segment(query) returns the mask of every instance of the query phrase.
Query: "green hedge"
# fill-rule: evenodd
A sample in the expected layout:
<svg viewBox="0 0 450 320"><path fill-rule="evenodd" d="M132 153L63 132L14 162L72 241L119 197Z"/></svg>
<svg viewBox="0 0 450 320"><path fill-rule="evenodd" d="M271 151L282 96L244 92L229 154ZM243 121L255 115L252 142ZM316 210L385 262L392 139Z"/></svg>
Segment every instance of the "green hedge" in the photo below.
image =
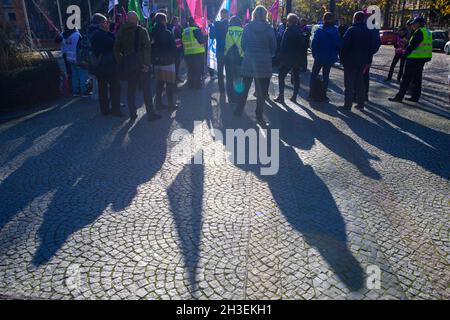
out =
<svg viewBox="0 0 450 320"><path fill-rule="evenodd" d="M4 72L0 73L0 110L7 111L13 110L19 107L34 106L46 101L57 98L60 94L59 86L60 82L60 73L58 65L55 60L42 60L29 67L25 67L8 72Z"/></svg>

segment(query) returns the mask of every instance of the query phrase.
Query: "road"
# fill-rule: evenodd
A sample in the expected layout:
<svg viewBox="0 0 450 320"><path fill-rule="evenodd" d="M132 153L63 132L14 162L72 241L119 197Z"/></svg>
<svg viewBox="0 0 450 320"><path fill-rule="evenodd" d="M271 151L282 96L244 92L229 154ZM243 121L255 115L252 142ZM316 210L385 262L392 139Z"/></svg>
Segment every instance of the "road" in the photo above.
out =
<svg viewBox="0 0 450 320"><path fill-rule="evenodd" d="M331 74L330 103L311 104L305 100L307 75L303 75L299 104L277 105L269 100L265 112L272 129L279 129L279 172L274 175L261 175L262 165L203 162L198 164L183 164L176 156L181 137L196 146L189 158L213 149L221 157L228 153L216 133L231 129L256 129L254 118L255 102L252 96L243 118L235 118L230 105L220 99L216 81L208 81L202 91L183 89L177 93L182 108L157 122L147 123L141 107L137 122L100 116L95 101L66 98L39 112L0 125L0 296L48 299L435 299L450 299L449 282L450 146L450 112L447 80L449 57L437 53L425 72L423 104L393 104L386 100L398 90L398 83L382 84L392 55L392 48L383 47L373 64L370 101L367 110L341 114L335 107L343 104L343 71L334 67ZM275 75L270 91L275 97L277 79Z"/></svg>

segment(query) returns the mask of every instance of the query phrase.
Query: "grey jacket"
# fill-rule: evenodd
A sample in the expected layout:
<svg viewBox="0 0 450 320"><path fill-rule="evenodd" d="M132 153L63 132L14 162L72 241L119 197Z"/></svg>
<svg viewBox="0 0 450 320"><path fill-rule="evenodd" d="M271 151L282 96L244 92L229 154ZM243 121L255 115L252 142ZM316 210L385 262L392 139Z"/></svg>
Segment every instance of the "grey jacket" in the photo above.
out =
<svg viewBox="0 0 450 320"><path fill-rule="evenodd" d="M273 29L269 23L260 21L252 21L245 26L243 33L241 42L244 55L241 72L243 77L264 78L270 78L272 75L272 58L276 52L277 44L275 34Z"/></svg>

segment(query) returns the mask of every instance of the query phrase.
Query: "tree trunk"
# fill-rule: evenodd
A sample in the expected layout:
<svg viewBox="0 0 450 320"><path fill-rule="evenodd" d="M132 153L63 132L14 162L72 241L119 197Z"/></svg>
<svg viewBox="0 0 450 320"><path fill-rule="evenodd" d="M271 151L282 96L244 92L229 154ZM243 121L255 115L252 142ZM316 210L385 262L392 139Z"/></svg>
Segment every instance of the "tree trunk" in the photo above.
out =
<svg viewBox="0 0 450 320"><path fill-rule="evenodd" d="M392 0L387 0L384 7L383 24L383 28L389 28L389 20L391 9L392 4Z"/></svg>
<svg viewBox="0 0 450 320"><path fill-rule="evenodd" d="M286 10L285 14L286 16L290 13L292 12L292 0L286 0Z"/></svg>

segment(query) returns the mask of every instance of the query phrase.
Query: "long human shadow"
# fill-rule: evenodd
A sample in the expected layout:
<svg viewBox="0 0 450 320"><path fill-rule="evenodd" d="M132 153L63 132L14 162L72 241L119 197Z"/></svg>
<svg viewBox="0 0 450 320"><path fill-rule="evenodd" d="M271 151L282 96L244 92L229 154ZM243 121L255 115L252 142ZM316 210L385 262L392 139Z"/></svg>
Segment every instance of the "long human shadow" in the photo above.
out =
<svg viewBox="0 0 450 320"><path fill-rule="evenodd" d="M200 248L202 224L203 195L204 191L204 168L203 164L193 164L193 157L190 164L186 164L171 185L168 187L167 192L170 204L170 209L174 219L175 225L177 231L180 248L182 252L184 263L184 268L188 274L191 293L194 295L198 287L197 270L198 264L200 257Z"/></svg>
<svg viewBox="0 0 450 320"><path fill-rule="evenodd" d="M364 175L372 179L379 180L382 176L374 169L373 169L369 160L379 161L378 157L371 154L365 150L349 136L340 130L330 121L317 116L311 109L298 103L295 105L304 110L310 119L303 117L286 104L283 106L288 112L280 112L276 105L270 102L273 107L270 112L276 112L283 123L282 129L279 137L290 145L301 149L305 149L305 141L309 144L314 144L316 139L321 142L324 146L341 158L352 164ZM323 112L335 116L338 114L334 111L330 111L331 104L320 104L320 108L314 102L309 105L314 108L319 108ZM271 118L277 118L275 115Z"/></svg>
<svg viewBox="0 0 450 320"><path fill-rule="evenodd" d="M370 107L362 113L367 117L373 121L371 121L355 113L350 116L341 115L341 119L346 122L350 129L361 138L370 144L394 157L411 161L415 163L424 169L445 179L450 179L450 174L449 155L450 135L426 128L417 123L413 124L394 116L381 106L376 107ZM388 122L380 112L380 109L388 113L388 118L396 122L402 130L396 128ZM420 139L417 139L404 132L410 131ZM376 104L370 103L375 106Z"/></svg>
<svg viewBox="0 0 450 320"><path fill-rule="evenodd" d="M388 108L379 104L371 102L367 107L371 112L375 113L378 117L383 118L406 132L408 132L416 136L428 144L433 147L438 151L450 156L450 134L437 130L425 126L415 121L406 118L399 115Z"/></svg>
<svg viewBox="0 0 450 320"><path fill-rule="evenodd" d="M58 188L43 216L43 221L38 231L39 246L34 255L32 262L34 266L39 266L50 260L65 243L72 234L97 220L109 206L114 213L125 209L130 205L137 194L139 186L150 180L161 168L166 158L166 150L167 134L172 123L166 119L149 124L145 116L136 123L129 122L123 125L115 135L111 144L107 146L95 143L96 147L100 152L91 154L87 153L87 158L79 168L76 176L67 184ZM98 142L97 136L88 138ZM86 138L82 143L91 144Z"/></svg>
<svg viewBox="0 0 450 320"><path fill-rule="evenodd" d="M4 165L27 150L35 146L35 143L39 141L54 129L66 125L73 125L74 119L69 116L60 117L56 116L62 107L67 107L69 103L71 108L64 111L67 113L78 113L89 112L89 110L83 110L81 107L81 100L72 104L70 100L64 99L59 102L56 108L52 108L50 111L36 112L38 115L30 115L28 119L19 122L18 124L12 125L7 129L0 132L1 135L0 144L7 144L14 140L19 139L23 140L19 144L4 154L0 154L0 166ZM0 125L4 126L9 126L8 122ZM52 118L52 121L47 121L49 117Z"/></svg>
<svg viewBox="0 0 450 320"><path fill-rule="evenodd" d="M2 205L0 208L0 231L18 213L26 207L35 199L52 191L57 190L64 186L73 184L80 175L78 171L79 165L85 161L89 161L89 157L95 154L95 140L90 140L88 144L83 145L83 149L86 159L80 159L80 154L74 153L74 149L79 143L83 136L88 130L86 124L90 121L102 121L93 117L88 117L77 120L72 120L70 125L62 131L58 137L48 146L46 150L28 158L24 161L20 167L15 170L2 181L0 185L0 201ZM109 125L99 125L92 138L99 140L104 137L111 128ZM38 136L55 128L55 124L50 121L45 121L39 124L42 128L37 131ZM29 137L30 142L35 137Z"/></svg>
<svg viewBox="0 0 450 320"><path fill-rule="evenodd" d="M201 252L200 253L201 236L203 216L204 174L204 164L194 164L194 159L199 159L202 155L202 150L195 150L198 154L193 156L187 163L183 164L183 168L171 184L166 190L168 197L171 211L178 236L179 247L181 251L184 263L184 268L188 275L189 288L193 298L197 298L198 286L197 270ZM177 123L178 129L186 130L189 135L194 135L196 121L200 122L212 120L213 108L219 108L211 105L211 97L216 92L214 83L210 80L201 91L194 95L195 91L188 89L185 91L181 92L181 107L174 116L174 119Z"/></svg>
<svg viewBox="0 0 450 320"><path fill-rule="evenodd" d="M240 165L233 161L241 170L251 172L259 179L267 183L278 208L295 230L300 233L308 244L317 250L337 276L351 292L358 291L364 287L364 272L360 264L348 249L346 228L344 220L330 191L325 183L315 172L312 166L304 164L294 148L300 146L304 147L313 143L318 129L308 132L313 126L312 121L275 108L266 113L268 118L272 121L272 127L280 130L280 138L284 143L280 143L279 158L280 167L277 174L270 176L261 175L262 164L252 165L248 164ZM259 130L252 119L245 114L242 118L234 117L227 111L222 118L222 129L241 129L245 131L249 129ZM247 148L246 153L246 159L250 158ZM306 145L301 141L304 137L307 141ZM279 117L281 121L277 123L275 117ZM271 133L267 131L269 142ZM304 132L298 131L299 127Z"/></svg>

